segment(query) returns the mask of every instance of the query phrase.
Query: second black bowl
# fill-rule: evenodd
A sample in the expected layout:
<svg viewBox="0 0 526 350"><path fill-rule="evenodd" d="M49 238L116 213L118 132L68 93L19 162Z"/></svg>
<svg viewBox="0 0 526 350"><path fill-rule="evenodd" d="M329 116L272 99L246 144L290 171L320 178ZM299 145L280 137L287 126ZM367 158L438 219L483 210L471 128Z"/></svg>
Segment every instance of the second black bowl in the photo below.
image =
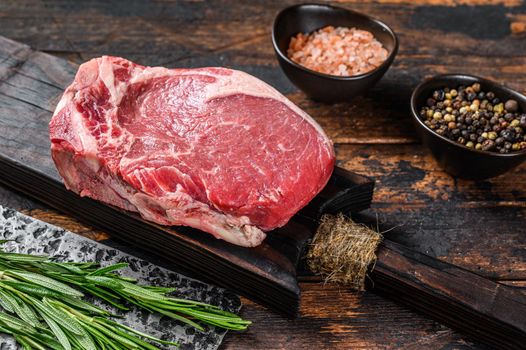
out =
<svg viewBox="0 0 526 350"><path fill-rule="evenodd" d="M318 4L303 4L289 7L281 11L277 16L274 23L272 35L273 44L280 66L291 82L313 99L324 102L335 102L348 101L354 96L364 92L375 84L385 73L393 61L398 49L398 40L394 32L385 24L378 20L357 12L334 6ZM329 25L336 27L353 27L371 32L389 53L387 58L380 66L369 72L363 74L351 76L337 76L320 73L301 66L288 58L287 51L291 38L298 33L309 33Z"/></svg>
<svg viewBox="0 0 526 350"><path fill-rule="evenodd" d="M459 74L449 74L436 76L420 84L413 92L411 99L411 112L417 131L421 138L423 143L429 147L433 155L446 172L456 177L475 180L490 178L504 173L517 166L526 160L526 150L503 154L469 148L438 134L426 126L419 116L419 112L435 89L456 88L460 85L469 86L476 82L480 83L482 91L492 91L502 101L510 99L516 100L522 113L526 113L526 96L489 80L475 76Z"/></svg>

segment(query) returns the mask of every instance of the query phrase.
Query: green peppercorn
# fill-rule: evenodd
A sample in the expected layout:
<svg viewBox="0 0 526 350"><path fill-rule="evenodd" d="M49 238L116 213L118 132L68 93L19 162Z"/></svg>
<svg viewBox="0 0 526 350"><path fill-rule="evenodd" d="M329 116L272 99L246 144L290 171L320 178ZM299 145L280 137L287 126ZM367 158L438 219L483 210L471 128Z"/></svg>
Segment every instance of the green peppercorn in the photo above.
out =
<svg viewBox="0 0 526 350"><path fill-rule="evenodd" d="M504 105L501 103L498 104L493 107L493 110L498 113L502 113L504 110Z"/></svg>

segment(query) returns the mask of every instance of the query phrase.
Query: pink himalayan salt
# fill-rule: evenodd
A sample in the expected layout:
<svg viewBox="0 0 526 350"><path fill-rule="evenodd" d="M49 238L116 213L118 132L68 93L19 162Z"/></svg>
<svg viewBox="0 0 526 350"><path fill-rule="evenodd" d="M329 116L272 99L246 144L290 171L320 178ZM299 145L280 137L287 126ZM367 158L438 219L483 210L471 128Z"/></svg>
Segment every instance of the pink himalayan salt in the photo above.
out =
<svg viewBox="0 0 526 350"><path fill-rule="evenodd" d="M327 26L310 34L299 33L291 39L287 53L288 57L295 62L305 67L318 72L331 75L344 76L349 76L366 73L374 69L387 59L388 51L383 47L381 43L374 38L373 34L367 31L353 28Z"/></svg>

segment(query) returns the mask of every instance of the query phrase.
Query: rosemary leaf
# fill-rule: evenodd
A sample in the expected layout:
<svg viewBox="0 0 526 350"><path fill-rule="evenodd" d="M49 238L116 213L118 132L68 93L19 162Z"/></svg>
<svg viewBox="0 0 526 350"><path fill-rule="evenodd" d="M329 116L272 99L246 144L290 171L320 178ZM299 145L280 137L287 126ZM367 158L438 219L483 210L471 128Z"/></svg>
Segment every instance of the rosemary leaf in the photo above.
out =
<svg viewBox="0 0 526 350"><path fill-rule="evenodd" d="M69 341L67 336L60 326L50 317L48 316L44 313L41 314L41 315L44 321L49 327L50 329L56 337L65 350L71 350L71 344Z"/></svg>
<svg viewBox="0 0 526 350"><path fill-rule="evenodd" d="M105 266L107 267L100 268L94 271L89 273L89 275L94 276L99 276L103 275L128 267L128 263L116 263L118 264L111 265Z"/></svg>
<svg viewBox="0 0 526 350"><path fill-rule="evenodd" d="M30 272L14 271L9 271L9 274L23 279L24 280L58 292L67 295L77 297L82 297L83 295L82 293L60 282L40 274Z"/></svg>
<svg viewBox="0 0 526 350"><path fill-rule="evenodd" d="M0 289L0 306L9 312L14 313L14 305L16 302L12 296L8 293L5 291Z"/></svg>
<svg viewBox="0 0 526 350"><path fill-rule="evenodd" d="M45 261L49 259L47 256L43 255L32 255L28 254L12 253L0 252L0 259L17 262L41 262Z"/></svg>
<svg viewBox="0 0 526 350"><path fill-rule="evenodd" d="M94 275L89 275L85 277L85 279L90 282L101 286L104 287L112 289L120 289L124 288L123 282L120 281L116 279L109 277Z"/></svg>

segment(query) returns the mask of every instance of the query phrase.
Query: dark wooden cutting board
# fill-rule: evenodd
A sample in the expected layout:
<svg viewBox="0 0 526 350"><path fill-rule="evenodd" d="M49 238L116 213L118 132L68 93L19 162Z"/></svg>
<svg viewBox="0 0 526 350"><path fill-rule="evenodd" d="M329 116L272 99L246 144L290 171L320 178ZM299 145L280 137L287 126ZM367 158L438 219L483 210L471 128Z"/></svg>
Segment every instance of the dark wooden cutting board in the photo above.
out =
<svg viewBox="0 0 526 350"><path fill-rule="evenodd" d="M139 248L168 259L204 279L237 292L293 317L298 312L300 292L296 279L296 270L299 259L316 226L316 220L323 212L356 211L369 207L374 183L370 179L337 168L327 186L315 199L285 226L270 233L263 244L255 248L238 247L216 239L209 235L190 228L161 226L142 220L138 215L108 206L88 198L82 198L65 189L50 156L48 133L48 124L55 107L66 86L72 82L77 66L64 60L31 49L25 45L0 36L0 182L41 201L82 221L111 233L112 237L132 243Z"/></svg>

